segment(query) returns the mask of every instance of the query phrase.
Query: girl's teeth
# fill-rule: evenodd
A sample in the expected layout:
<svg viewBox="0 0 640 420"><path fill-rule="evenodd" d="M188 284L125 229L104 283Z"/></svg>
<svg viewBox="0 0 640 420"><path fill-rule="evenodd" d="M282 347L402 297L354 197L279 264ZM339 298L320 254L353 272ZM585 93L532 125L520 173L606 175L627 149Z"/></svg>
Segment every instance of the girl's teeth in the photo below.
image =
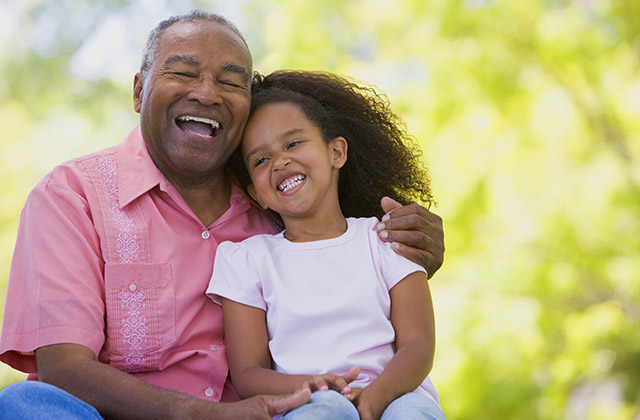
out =
<svg viewBox="0 0 640 420"><path fill-rule="evenodd" d="M278 186L279 191L284 192L293 187L299 184L303 181L305 177L301 175L300 175L293 178L287 180Z"/></svg>

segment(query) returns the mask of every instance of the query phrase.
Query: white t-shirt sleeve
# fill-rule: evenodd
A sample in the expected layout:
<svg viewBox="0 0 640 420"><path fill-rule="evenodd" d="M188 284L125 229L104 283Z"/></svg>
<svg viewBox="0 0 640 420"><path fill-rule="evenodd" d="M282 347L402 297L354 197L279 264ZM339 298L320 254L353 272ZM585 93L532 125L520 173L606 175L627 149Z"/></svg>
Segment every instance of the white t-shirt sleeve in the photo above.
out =
<svg viewBox="0 0 640 420"><path fill-rule="evenodd" d="M214 302L221 304L221 297L229 299L246 305L255 307L266 311L266 305L263 298L262 289L259 272L254 260L248 251L238 243L228 242L223 242L218 245L215 257L213 271L206 293Z"/></svg>
<svg viewBox="0 0 640 420"><path fill-rule="evenodd" d="M381 274L387 287L387 290L391 290L394 286L408 275L418 271L426 273L426 270L421 266L396 253L391 247L391 244L387 242L383 242L376 237L375 239L377 244L378 254L379 259L377 263Z"/></svg>

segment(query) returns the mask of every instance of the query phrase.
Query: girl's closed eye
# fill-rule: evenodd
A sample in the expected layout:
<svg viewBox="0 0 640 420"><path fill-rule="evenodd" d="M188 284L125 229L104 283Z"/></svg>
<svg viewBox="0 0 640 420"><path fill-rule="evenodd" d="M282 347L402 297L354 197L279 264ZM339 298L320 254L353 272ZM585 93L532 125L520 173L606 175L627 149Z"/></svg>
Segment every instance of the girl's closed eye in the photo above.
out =
<svg viewBox="0 0 640 420"><path fill-rule="evenodd" d="M286 146L287 149L290 149L297 146L303 142L300 140L292 140L288 142Z"/></svg>
<svg viewBox="0 0 640 420"><path fill-rule="evenodd" d="M266 162L269 159L266 157L259 157L254 160L254 167L257 167Z"/></svg>

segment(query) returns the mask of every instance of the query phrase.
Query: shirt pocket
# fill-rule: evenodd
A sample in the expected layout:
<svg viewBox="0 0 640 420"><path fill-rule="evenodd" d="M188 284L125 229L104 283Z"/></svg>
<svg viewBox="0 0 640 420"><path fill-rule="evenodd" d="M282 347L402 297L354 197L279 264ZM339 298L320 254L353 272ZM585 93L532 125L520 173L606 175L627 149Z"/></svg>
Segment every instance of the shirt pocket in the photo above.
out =
<svg viewBox="0 0 640 420"><path fill-rule="evenodd" d="M107 335L104 352L109 364L121 370L129 372L139 372L157 370L160 361L163 348L176 341L174 284L170 264L105 264L106 331Z"/></svg>

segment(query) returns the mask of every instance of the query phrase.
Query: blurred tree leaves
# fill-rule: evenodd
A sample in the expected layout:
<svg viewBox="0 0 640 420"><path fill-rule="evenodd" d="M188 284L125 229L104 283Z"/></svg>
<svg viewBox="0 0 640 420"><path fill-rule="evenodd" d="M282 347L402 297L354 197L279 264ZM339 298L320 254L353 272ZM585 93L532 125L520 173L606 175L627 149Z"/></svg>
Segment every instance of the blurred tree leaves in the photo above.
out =
<svg viewBox="0 0 640 420"><path fill-rule="evenodd" d="M433 375L448 419L637 419L640 415L640 5L636 0L332 0L314 3L296 0L220 2L198 0L174 6L171 2L119 1L32 1L2 7L16 12L17 22L0 43L0 138L5 186L0 202L0 236L2 245L0 282L5 282L20 208L29 189L43 173L61 160L118 142L137 121L131 109L131 82L138 59L146 34L161 18L197 7L221 12L237 23L251 45L257 71L268 72L282 67L336 71L374 84L384 91L422 144L439 206L434 210L444 218L447 248L445 265L431 283L434 292L438 326L438 348ZM108 65L130 63L130 79L105 75L83 76L81 52L108 24L133 30L123 50L109 53Z"/></svg>

